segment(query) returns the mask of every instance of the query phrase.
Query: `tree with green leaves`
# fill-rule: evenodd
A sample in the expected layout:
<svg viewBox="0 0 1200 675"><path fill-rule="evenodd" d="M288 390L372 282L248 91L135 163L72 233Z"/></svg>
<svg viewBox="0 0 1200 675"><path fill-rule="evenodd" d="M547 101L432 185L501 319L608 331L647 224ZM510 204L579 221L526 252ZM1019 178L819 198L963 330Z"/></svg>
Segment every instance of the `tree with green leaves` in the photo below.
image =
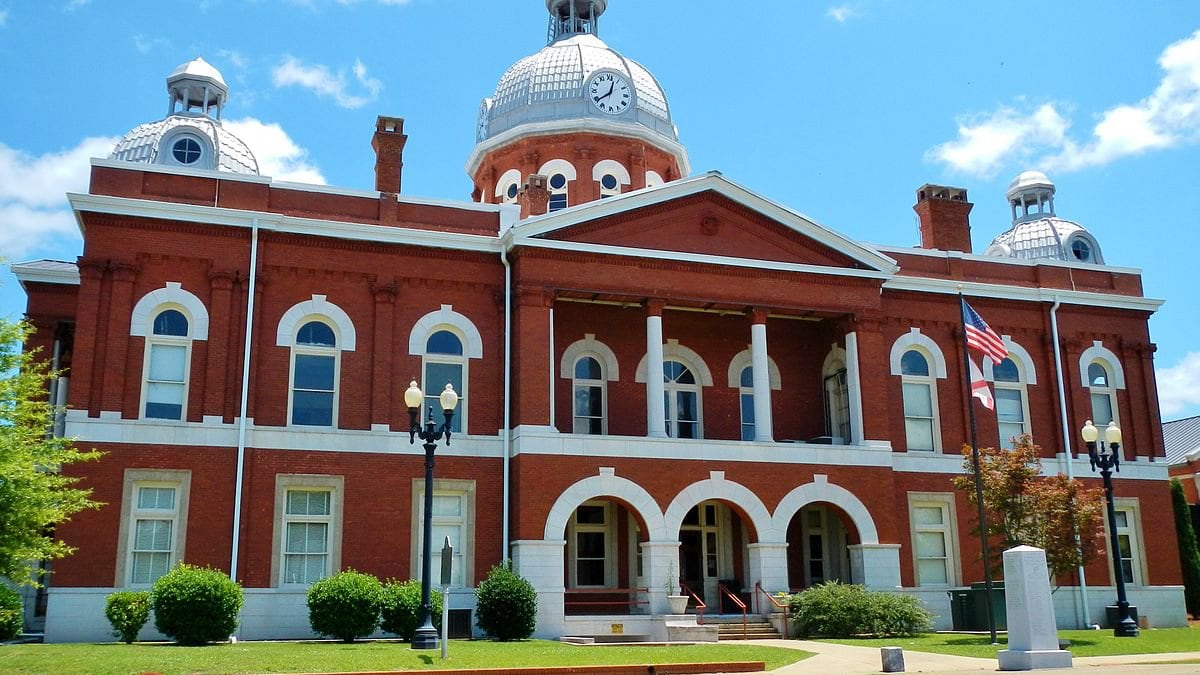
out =
<svg viewBox="0 0 1200 675"><path fill-rule="evenodd" d="M1011 449L980 448L979 459L989 542L999 540L1000 545L990 547L992 569L1001 570L1003 551L1019 545L1033 546L1044 550L1052 579L1069 573L1091 561L1104 551L1103 517L1105 505L1103 491L1099 488L1088 488L1079 481L1062 475L1042 476L1041 451L1028 435L1023 435ZM953 478L954 486L965 493L972 505L977 504L971 448L964 446L964 474ZM977 521L971 531L978 537L980 527Z"/></svg>
<svg viewBox="0 0 1200 675"><path fill-rule="evenodd" d="M1196 534L1193 528L1189 509L1182 484L1178 478L1171 478L1170 483L1178 545L1184 584L1186 610L1195 617L1200 617L1200 551L1197 544Z"/></svg>
<svg viewBox="0 0 1200 675"><path fill-rule="evenodd" d="M101 453L75 449L70 439L53 437L49 432L55 410L48 400L48 382L57 375L36 351L24 351L23 346L31 331L27 323L0 319L0 575L17 583L39 583L37 561L62 558L74 550L53 536L53 528L81 510L96 508L101 505L90 499L91 490L78 487L79 479L62 474L63 467L78 462L97 459Z"/></svg>

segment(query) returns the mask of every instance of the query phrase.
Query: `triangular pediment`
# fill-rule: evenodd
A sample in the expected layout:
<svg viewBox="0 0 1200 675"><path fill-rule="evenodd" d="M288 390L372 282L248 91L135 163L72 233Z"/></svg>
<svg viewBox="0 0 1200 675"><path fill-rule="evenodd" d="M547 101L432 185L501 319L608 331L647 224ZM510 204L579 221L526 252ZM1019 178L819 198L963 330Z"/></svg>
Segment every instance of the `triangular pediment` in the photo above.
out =
<svg viewBox="0 0 1200 675"><path fill-rule="evenodd" d="M524 221L512 231L517 239L536 245L532 240L551 241L583 249L618 254L622 251L660 252L665 257L742 260L807 268L826 268L889 273L895 270L894 260L744 189L714 173L595 202Z"/></svg>

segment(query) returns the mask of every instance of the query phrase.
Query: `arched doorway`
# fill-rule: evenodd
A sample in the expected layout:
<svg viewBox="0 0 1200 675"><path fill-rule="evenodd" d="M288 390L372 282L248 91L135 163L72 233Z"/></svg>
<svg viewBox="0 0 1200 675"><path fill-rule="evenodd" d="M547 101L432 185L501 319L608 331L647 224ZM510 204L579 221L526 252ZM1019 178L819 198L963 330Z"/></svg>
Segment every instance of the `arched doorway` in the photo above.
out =
<svg viewBox="0 0 1200 675"><path fill-rule="evenodd" d="M753 525L734 505L718 500L705 500L686 511L679 528L678 576L685 595L689 595L689 607L696 608L696 603L692 593L706 604L706 613L714 614L732 612L729 599L719 590L722 585L729 591L747 600L752 592L749 570L749 544L755 539Z"/></svg>
<svg viewBox="0 0 1200 675"><path fill-rule="evenodd" d="M863 580L855 580L852 570L849 545L860 543L858 533L852 521L843 510L832 504L824 502L813 502L805 505L795 513L789 522L786 532L787 549L788 587L793 592L809 588L827 581L840 581L846 583L861 583Z"/></svg>
<svg viewBox="0 0 1200 675"><path fill-rule="evenodd" d="M648 611L647 593L641 543L648 541L647 529L636 511L620 500L609 497L593 497L575 507L566 524L563 578L565 590L564 607L566 616L643 613Z"/></svg>

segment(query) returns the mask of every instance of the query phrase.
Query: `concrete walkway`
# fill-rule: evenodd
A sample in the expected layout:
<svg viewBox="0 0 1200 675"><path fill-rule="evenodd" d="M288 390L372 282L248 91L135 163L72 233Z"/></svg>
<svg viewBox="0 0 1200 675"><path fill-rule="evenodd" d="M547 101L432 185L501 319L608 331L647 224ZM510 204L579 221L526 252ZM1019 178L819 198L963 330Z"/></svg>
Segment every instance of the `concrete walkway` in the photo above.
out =
<svg viewBox="0 0 1200 675"><path fill-rule="evenodd" d="M881 672L881 655L878 647L863 647L802 640L757 640L752 643L757 644L810 651L816 655L800 662L770 672L780 675L823 674L872 674ZM1172 664L1160 662L1200 659L1200 652L1167 654L1144 654L1073 658L1073 668L1043 672L1058 672L1081 671L1093 675L1116 675L1124 673L1152 673L1156 675L1194 675L1200 671L1200 664ZM943 674L981 672L998 672L997 659L956 656L904 650L906 673Z"/></svg>

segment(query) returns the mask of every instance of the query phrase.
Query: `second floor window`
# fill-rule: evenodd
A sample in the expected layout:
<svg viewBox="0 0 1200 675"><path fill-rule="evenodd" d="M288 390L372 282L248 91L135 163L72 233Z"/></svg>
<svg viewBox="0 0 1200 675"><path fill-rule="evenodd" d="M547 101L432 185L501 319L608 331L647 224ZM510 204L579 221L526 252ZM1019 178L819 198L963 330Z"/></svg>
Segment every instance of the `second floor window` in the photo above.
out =
<svg viewBox="0 0 1200 675"><path fill-rule="evenodd" d="M906 440L906 446L909 451L937 451L940 447L939 423L937 415L936 380L931 373L928 360L924 354L914 348L904 353L901 359L902 390Z"/></svg>
<svg viewBox="0 0 1200 675"><path fill-rule="evenodd" d="M332 328L326 323L314 320L304 323L298 331L292 351L291 424L295 425L332 427L336 422L336 414L339 355L336 337Z"/></svg>
<svg viewBox="0 0 1200 675"><path fill-rule="evenodd" d="M430 335L427 341L424 359L424 379L423 388L426 398L425 410L420 412L423 417L432 406L435 423L440 425L443 420L439 398L447 383L452 384L459 397L459 404L451 423L451 432L461 433L467 406L466 374L468 361L464 354L463 342L456 333L446 330L438 330Z"/></svg>
<svg viewBox="0 0 1200 675"><path fill-rule="evenodd" d="M996 409L999 433L999 440L1002 447L1012 447L1013 439L1030 432L1027 415L1027 389L1020 369L1016 362L1010 357L993 367Z"/></svg>
<svg viewBox="0 0 1200 675"><path fill-rule="evenodd" d="M1110 422L1118 420L1116 400L1116 390L1112 383L1112 379L1108 368L1101 362L1097 361L1088 366L1087 377L1091 402L1092 416L1093 423L1100 428L1107 426Z"/></svg>
<svg viewBox="0 0 1200 675"><path fill-rule="evenodd" d="M824 396L826 424L826 434L834 438L837 443L848 444L852 442L850 430L849 395L846 367L836 362L830 372L824 376Z"/></svg>
<svg viewBox="0 0 1200 675"><path fill-rule="evenodd" d="M684 363L674 360L666 360L663 365L664 388L667 435L676 438L701 438L702 431L700 413L701 407L700 386L693 372Z"/></svg>
<svg viewBox="0 0 1200 675"><path fill-rule="evenodd" d="M576 361L573 376L573 434L606 434L605 393L605 379L603 370L599 360L591 356L583 356Z"/></svg>
<svg viewBox="0 0 1200 675"><path fill-rule="evenodd" d="M755 416L754 405L753 372L752 367L747 367L742 369L739 380L739 393L741 417L741 440L746 441L755 440Z"/></svg>
<svg viewBox="0 0 1200 675"><path fill-rule="evenodd" d="M185 415L186 398L191 345L189 321L183 313L174 309L166 309L156 315L153 321L151 333L147 340L143 417L154 419L183 420Z"/></svg>

